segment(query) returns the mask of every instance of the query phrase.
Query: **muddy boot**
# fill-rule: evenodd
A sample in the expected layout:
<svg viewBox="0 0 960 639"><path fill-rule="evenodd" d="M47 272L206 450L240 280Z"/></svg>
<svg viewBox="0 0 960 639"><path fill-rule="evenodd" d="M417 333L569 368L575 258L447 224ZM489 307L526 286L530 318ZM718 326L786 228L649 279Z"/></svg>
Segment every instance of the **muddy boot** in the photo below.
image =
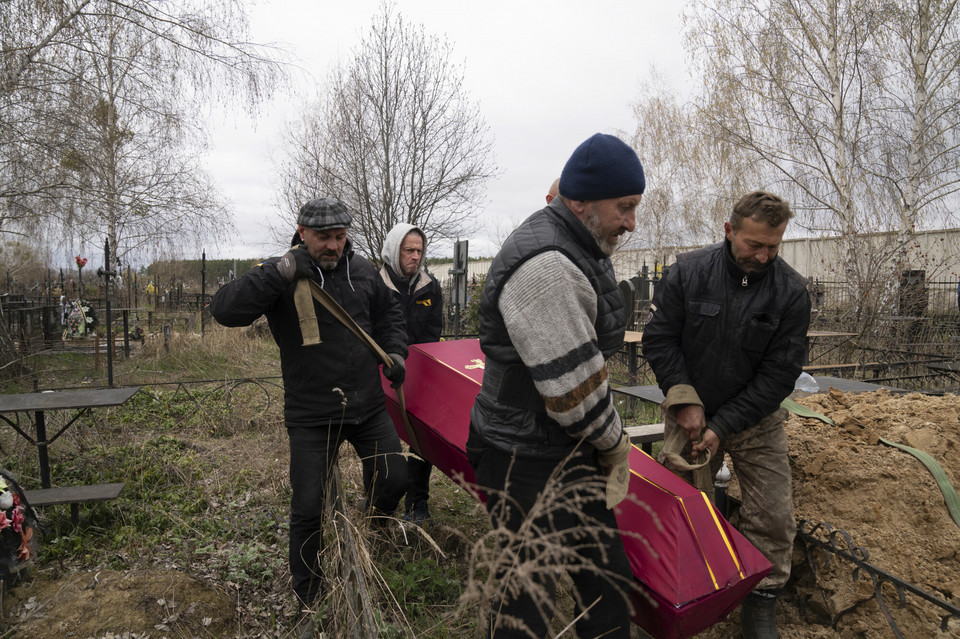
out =
<svg viewBox="0 0 960 639"><path fill-rule="evenodd" d="M753 591L741 603L741 635L743 639L778 639L775 615L775 609L777 593L769 591Z"/></svg>

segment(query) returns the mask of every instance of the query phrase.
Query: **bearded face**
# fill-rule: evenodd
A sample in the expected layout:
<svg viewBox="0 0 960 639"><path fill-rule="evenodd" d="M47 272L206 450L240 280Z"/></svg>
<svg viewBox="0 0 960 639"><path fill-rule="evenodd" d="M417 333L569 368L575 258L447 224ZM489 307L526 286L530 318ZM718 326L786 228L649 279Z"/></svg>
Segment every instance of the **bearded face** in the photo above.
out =
<svg viewBox="0 0 960 639"><path fill-rule="evenodd" d="M615 198L595 201L589 203L582 220L587 229L595 239L602 252L607 256L611 256L619 245L622 235L635 229L636 210L641 198L640 194L619 198Z"/></svg>

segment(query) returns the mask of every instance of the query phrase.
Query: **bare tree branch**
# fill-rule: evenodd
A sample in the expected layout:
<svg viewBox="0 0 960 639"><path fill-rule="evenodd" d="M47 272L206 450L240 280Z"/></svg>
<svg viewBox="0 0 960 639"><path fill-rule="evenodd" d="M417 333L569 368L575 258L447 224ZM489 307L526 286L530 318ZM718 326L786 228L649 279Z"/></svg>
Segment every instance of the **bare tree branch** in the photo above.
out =
<svg viewBox="0 0 960 639"><path fill-rule="evenodd" d="M59 232L61 243L71 249L73 243L101 245L105 234L117 256L170 250L202 238L212 242L229 215L200 163L208 142L200 121L203 107L241 97L251 110L282 80L281 63L270 57L275 51L248 42L245 8L239 0L204 2L160 0L84 0L73 7L45 0L12 0L15 11L0 18L0 40L4 47L0 65L0 183L0 233L29 222Z"/></svg>
<svg viewBox="0 0 960 639"><path fill-rule="evenodd" d="M322 100L307 107L299 123L292 125L288 133L289 157L282 167L282 200L287 211L294 212L303 201L322 194L341 198L354 214L353 238L358 250L376 260L389 228L401 221L421 227L430 239L463 237L474 228L476 216L482 208L485 182L495 174L488 128L480 114L463 89L463 70L453 62L450 43L426 34L422 27L410 25L389 5L383 5L362 42L354 52L352 59L331 73Z"/></svg>

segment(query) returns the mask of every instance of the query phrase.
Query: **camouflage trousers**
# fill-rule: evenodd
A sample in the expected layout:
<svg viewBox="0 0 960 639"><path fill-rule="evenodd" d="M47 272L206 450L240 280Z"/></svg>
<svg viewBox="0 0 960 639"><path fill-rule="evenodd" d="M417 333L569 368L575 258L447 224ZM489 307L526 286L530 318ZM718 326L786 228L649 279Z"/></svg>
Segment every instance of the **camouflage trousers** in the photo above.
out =
<svg viewBox="0 0 960 639"><path fill-rule="evenodd" d="M740 488L742 504L737 515L730 518L731 523L774 565L771 573L760 582L756 589L776 590L786 585L790 575L793 544L796 532L796 524L793 512L791 475L787 447L787 440L783 425L788 412L781 408L755 425L722 440L718 454L711 461L711 476L715 476L722 464L724 453L730 456ZM665 411L665 438L677 427L671 411ZM692 484L692 473L677 473ZM709 486L708 496L714 501L713 487Z"/></svg>

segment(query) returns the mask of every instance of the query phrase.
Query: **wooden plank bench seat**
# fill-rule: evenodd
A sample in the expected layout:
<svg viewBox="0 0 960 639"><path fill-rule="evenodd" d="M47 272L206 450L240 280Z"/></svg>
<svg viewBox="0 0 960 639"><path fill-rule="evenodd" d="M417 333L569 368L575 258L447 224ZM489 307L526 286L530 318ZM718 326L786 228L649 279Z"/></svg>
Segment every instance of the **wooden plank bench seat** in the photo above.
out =
<svg viewBox="0 0 960 639"><path fill-rule="evenodd" d="M79 520L79 503L83 502L106 501L116 499L124 488L126 483L116 483L60 487L43 489L25 490L24 493L29 504L34 507L51 505L66 504L71 504L71 519L76 526Z"/></svg>
<svg viewBox="0 0 960 639"><path fill-rule="evenodd" d="M652 443L663 440L664 430L664 423L654 423L628 426L623 429L629 437L632 444L639 445L647 454L652 454Z"/></svg>

